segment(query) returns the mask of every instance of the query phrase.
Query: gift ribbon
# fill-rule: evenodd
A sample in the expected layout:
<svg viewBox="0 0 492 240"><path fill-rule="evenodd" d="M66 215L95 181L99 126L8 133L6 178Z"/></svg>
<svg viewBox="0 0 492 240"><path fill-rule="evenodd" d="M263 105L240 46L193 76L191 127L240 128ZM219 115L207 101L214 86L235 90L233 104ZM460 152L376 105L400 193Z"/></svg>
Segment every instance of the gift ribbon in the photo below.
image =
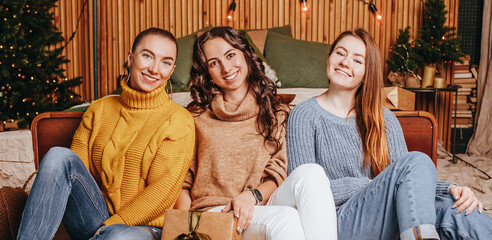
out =
<svg viewBox="0 0 492 240"><path fill-rule="evenodd" d="M211 240L211 238L206 234L196 232L202 213L203 212L195 211L189 211L189 233L187 234L184 233L179 235L175 240Z"/></svg>

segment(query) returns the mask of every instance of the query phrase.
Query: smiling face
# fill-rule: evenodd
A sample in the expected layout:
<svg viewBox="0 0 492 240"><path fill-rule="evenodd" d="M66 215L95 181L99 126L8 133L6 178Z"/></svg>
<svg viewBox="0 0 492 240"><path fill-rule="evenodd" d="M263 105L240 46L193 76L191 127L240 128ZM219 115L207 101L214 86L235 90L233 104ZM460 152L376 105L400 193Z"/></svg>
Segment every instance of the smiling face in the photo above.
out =
<svg viewBox="0 0 492 240"><path fill-rule="evenodd" d="M150 92L163 85L167 82L175 68L175 62L177 53L177 49L175 43L169 39L158 35L146 35L141 41L135 49L135 50L128 55L128 64L131 68L131 73L129 85L133 89L145 92Z"/></svg>
<svg viewBox="0 0 492 240"><path fill-rule="evenodd" d="M346 36L339 41L334 48L327 61L327 75L330 82L330 87L334 87L347 90L356 90L361 84L363 80L365 72L366 48L365 43L361 40L352 36Z"/></svg>
<svg viewBox="0 0 492 240"><path fill-rule="evenodd" d="M203 45L203 52L207 61L208 71L215 84L220 87L224 94L224 95L239 94L245 94L248 89L248 84L247 80L248 72L248 68L245 57L242 51L235 48L221 37L218 37L207 40Z"/></svg>

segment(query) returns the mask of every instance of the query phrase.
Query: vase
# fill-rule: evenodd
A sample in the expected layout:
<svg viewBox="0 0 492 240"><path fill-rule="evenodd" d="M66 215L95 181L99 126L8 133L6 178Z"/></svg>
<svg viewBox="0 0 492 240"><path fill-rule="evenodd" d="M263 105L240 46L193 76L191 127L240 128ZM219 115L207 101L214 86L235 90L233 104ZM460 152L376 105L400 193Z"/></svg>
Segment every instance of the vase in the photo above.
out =
<svg viewBox="0 0 492 240"><path fill-rule="evenodd" d="M425 65L424 72L421 87L422 88L432 87L436 70L436 68L432 66L428 65L426 67Z"/></svg>

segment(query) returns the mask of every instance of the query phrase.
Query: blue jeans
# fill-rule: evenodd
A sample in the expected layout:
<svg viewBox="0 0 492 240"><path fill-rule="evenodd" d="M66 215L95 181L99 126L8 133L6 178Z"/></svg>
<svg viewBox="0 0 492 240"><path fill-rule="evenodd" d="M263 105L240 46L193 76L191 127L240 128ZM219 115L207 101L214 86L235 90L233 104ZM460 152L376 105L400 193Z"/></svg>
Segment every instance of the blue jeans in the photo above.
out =
<svg viewBox="0 0 492 240"><path fill-rule="evenodd" d="M464 212L455 215L456 209L450 209L454 202L450 194L443 196L436 196L436 188L437 176L435 166L427 155L417 152L412 152L403 156L398 160L390 165L362 190L356 193L337 210L339 239L399 239L413 239L430 238L438 239L438 233L444 239L460 239L458 235L466 239L492 239L491 227L492 223L490 217L484 213L479 214L477 210L465 217Z"/></svg>
<svg viewBox="0 0 492 240"><path fill-rule="evenodd" d="M98 235L94 236L95 232L102 226L104 221L110 217L106 202L96 182L78 156L70 149L59 147L54 147L48 151L41 162L24 210L17 239L52 239L62 221L72 239L160 239L161 232L160 228L144 226L112 225L103 227Z"/></svg>
<svg viewBox="0 0 492 240"><path fill-rule="evenodd" d="M492 218L484 212L480 214L478 211L478 207L470 214L465 217L465 210L459 214L455 214L456 210L451 208L455 201L451 194L436 195L436 212L437 220L435 225L441 239L442 240L467 239L465 240L478 239L492 239Z"/></svg>

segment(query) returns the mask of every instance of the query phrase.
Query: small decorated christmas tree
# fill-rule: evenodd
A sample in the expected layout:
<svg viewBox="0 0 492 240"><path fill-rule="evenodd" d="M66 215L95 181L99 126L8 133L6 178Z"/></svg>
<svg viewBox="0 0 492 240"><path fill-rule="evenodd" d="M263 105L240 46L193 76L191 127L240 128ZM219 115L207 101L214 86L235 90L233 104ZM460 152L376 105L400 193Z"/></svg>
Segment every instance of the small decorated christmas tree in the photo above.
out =
<svg viewBox="0 0 492 240"><path fill-rule="evenodd" d="M423 65L435 64L439 65L444 61L460 61L460 57L464 56L464 54L460 49L460 40L455 31L456 29L453 27L444 26L446 19L447 10L445 12L445 5L443 0L429 0L424 4L423 25L419 30L419 38L416 39L415 50L417 62ZM439 66L436 67L439 71Z"/></svg>
<svg viewBox="0 0 492 240"><path fill-rule="evenodd" d="M47 111L63 110L80 102L76 100L79 96L71 88L81 83L81 78L67 79L61 65L68 62L62 55L63 47L53 47L64 40L61 34L53 23L53 14L49 10L54 7L57 0L0 0L0 47L0 120L5 121L10 119L19 120L18 127L26 127L37 114Z"/></svg>
<svg viewBox="0 0 492 240"><path fill-rule="evenodd" d="M391 50L392 54L387 61L389 68L392 72L399 73L413 73L414 70L418 68L418 64L415 60L415 56L413 47L410 40L410 32L409 34L410 27L408 27L403 30L399 29L399 35L396 42L393 46Z"/></svg>
<svg viewBox="0 0 492 240"><path fill-rule="evenodd" d="M389 73L388 78L392 86L420 87L420 83L414 72L418 67L418 65L415 59L414 47L412 46L412 42L410 38L410 27L407 27L403 30L399 29L399 35L396 42L391 49L391 54L388 60L386 61L391 72Z"/></svg>

